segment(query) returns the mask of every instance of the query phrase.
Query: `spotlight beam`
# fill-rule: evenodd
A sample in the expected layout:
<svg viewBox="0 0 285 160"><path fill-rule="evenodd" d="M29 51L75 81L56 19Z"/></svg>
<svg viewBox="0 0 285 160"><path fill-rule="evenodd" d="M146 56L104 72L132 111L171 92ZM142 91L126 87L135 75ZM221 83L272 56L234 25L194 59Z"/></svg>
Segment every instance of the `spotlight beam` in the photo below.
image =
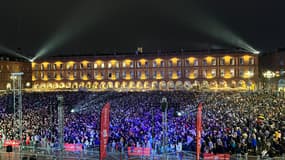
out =
<svg viewBox="0 0 285 160"><path fill-rule="evenodd" d="M159 11L165 11L164 15L171 17L173 21L178 21L182 24L184 24L198 32L216 39L228 44L242 48L248 51L256 54L260 53L250 45L239 36L232 31L222 23L217 21L215 17L207 13L201 11L206 9L201 9L196 3L188 1L189 3L181 4L177 3L173 3L165 1L164 5L161 5L158 3L155 4L160 7L165 7Z"/></svg>
<svg viewBox="0 0 285 160"><path fill-rule="evenodd" d="M121 5L117 4L113 4L118 2L115 2L105 1L103 6L97 1L92 0L88 0L88 2L83 4L76 10L72 12L73 14L60 28L56 30L55 34L50 38L36 54L32 60L34 61L35 60L40 57L45 55L49 52L53 51L57 48L61 46L77 36L78 36L84 32L91 28L96 24L103 18L109 17L110 13L106 13L106 11L114 11Z"/></svg>
<svg viewBox="0 0 285 160"><path fill-rule="evenodd" d="M15 51L1 45L0 46L0 50L11 55L17 56L17 57L25 59L29 61L31 61L31 59L19 53L15 52Z"/></svg>

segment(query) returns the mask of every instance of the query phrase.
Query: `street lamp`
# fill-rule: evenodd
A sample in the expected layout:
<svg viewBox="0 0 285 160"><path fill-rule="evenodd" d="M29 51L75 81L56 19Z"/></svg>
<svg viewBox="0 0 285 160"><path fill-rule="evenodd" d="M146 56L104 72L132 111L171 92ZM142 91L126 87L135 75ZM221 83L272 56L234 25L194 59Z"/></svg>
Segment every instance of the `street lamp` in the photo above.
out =
<svg viewBox="0 0 285 160"><path fill-rule="evenodd" d="M275 77L275 73L269 70L267 70L267 71L263 73L264 78L268 79L268 83L267 88L269 91L269 85L271 85L270 81L272 77L273 79ZM271 87L270 90L272 89Z"/></svg>

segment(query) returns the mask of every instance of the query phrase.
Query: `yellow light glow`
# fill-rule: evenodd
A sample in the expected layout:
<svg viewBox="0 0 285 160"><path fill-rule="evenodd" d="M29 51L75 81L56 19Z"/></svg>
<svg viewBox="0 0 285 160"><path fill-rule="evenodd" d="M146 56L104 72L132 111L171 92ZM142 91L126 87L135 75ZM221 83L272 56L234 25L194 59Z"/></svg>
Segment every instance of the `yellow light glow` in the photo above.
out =
<svg viewBox="0 0 285 160"><path fill-rule="evenodd" d="M193 65L195 60L198 58L193 57L189 57L188 60L190 65Z"/></svg>
<svg viewBox="0 0 285 160"><path fill-rule="evenodd" d="M158 58L154 59L154 60L157 64L161 64L159 63L164 59Z"/></svg>
<svg viewBox="0 0 285 160"><path fill-rule="evenodd" d="M194 73L190 73L189 75L189 79L196 79L196 77Z"/></svg>
<svg viewBox="0 0 285 160"><path fill-rule="evenodd" d="M247 64L249 63L249 59L252 57L249 55L245 55L242 57L246 65Z"/></svg>
<svg viewBox="0 0 285 160"><path fill-rule="evenodd" d="M223 57L225 61L226 66L227 65L231 64L230 63L230 59L234 57L229 56L225 56Z"/></svg>

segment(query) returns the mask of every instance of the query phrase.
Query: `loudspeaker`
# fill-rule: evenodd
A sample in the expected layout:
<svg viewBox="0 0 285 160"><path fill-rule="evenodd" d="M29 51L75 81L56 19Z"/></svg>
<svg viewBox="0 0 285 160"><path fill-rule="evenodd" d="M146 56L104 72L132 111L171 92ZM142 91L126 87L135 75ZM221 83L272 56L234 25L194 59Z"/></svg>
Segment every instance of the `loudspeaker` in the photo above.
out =
<svg viewBox="0 0 285 160"><path fill-rule="evenodd" d="M13 150L12 146L10 145L9 144L6 148L6 152L12 152Z"/></svg>

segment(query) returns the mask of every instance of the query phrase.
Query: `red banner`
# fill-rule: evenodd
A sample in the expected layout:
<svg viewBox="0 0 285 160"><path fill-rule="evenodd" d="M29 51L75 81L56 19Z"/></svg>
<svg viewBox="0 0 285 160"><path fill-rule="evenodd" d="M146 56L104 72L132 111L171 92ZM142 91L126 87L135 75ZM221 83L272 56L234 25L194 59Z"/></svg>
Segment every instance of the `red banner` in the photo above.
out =
<svg viewBox="0 0 285 160"><path fill-rule="evenodd" d="M19 147L20 145L20 141L18 140L4 140L4 142L3 147L10 146L15 147Z"/></svg>
<svg viewBox="0 0 285 160"><path fill-rule="evenodd" d="M150 156L151 152L151 149L150 148L136 147L128 147L128 155L131 156Z"/></svg>
<svg viewBox="0 0 285 160"><path fill-rule="evenodd" d="M73 152L78 151L82 151L83 149L82 150L83 145L81 144L73 144L65 143L64 146L65 151L69 151Z"/></svg>
<svg viewBox="0 0 285 160"><path fill-rule="evenodd" d="M108 141L109 131L110 122L109 124L110 119L109 121L110 115L109 116L110 112L110 103L107 103L103 108L101 114L101 122L100 139L100 160L103 160L107 155L106 150Z"/></svg>
<svg viewBox="0 0 285 160"><path fill-rule="evenodd" d="M202 103L201 101L198 105L197 117L196 124L196 145L197 143L196 148L197 152L196 153L196 160L200 160L200 154L201 144L201 140L202 124Z"/></svg>
<svg viewBox="0 0 285 160"><path fill-rule="evenodd" d="M217 155L209 153L205 153L204 155L203 153L204 160L230 160L230 154L215 154Z"/></svg>

